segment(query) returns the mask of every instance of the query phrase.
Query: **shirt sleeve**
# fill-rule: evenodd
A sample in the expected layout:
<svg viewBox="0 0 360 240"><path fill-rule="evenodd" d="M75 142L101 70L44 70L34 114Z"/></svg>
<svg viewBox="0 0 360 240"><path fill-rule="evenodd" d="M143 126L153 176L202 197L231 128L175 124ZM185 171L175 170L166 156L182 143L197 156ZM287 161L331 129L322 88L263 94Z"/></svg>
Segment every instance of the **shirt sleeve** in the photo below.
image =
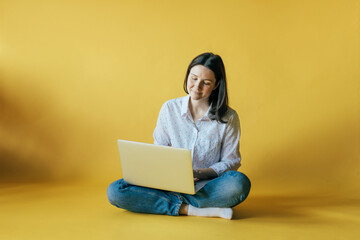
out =
<svg viewBox="0 0 360 240"><path fill-rule="evenodd" d="M241 157L239 149L240 131L240 124L238 116L236 112L233 113L226 124L227 124L225 133L221 148L220 161L210 166L220 177L224 173L229 170L237 170L240 166Z"/></svg>
<svg viewBox="0 0 360 240"><path fill-rule="evenodd" d="M154 140L154 144L158 145L171 146L170 138L169 137L167 127L167 122L169 118L169 110L167 104L168 103L164 103L161 109L158 117L157 124L154 131L153 136Z"/></svg>

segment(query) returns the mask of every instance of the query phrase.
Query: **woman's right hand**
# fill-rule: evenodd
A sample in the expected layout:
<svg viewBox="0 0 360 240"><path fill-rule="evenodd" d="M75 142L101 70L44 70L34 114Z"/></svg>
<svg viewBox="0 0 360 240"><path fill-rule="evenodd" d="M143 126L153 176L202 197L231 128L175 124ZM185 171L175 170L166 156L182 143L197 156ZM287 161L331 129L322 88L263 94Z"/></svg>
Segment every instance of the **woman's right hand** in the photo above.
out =
<svg viewBox="0 0 360 240"><path fill-rule="evenodd" d="M209 179L217 177L217 175L215 171L213 169L209 168L203 168L194 170L193 171L194 180L196 177L199 180Z"/></svg>

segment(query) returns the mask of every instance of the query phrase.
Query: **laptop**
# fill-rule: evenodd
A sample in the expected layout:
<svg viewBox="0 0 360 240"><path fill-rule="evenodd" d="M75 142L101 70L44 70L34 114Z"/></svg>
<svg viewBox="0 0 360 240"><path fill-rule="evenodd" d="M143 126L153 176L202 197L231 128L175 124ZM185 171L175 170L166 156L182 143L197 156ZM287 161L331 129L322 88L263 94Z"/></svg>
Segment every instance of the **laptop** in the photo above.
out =
<svg viewBox="0 0 360 240"><path fill-rule="evenodd" d="M204 186L209 180L198 181L194 183L191 153L189 149L184 149L138 142L123 140L118 139L118 144L122 171L124 180L129 184L175 192L190 194L194 194Z"/></svg>

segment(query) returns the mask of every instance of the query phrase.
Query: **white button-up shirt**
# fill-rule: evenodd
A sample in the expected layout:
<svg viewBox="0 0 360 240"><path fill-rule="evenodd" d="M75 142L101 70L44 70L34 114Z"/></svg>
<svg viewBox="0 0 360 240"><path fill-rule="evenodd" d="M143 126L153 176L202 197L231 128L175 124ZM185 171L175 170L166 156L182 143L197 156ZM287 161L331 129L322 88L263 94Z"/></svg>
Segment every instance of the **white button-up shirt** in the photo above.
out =
<svg viewBox="0 0 360 240"><path fill-rule="evenodd" d="M237 170L240 166L241 159L239 149L240 127L238 115L233 109L229 108L223 120L227 121L227 123L221 123L215 120L209 119L209 111L200 119L195 124L189 109L189 94L187 96L170 100L164 103L160 111L156 127L153 134L154 140L154 144L189 149L191 150L193 169L206 168L212 168L219 176L229 170Z"/></svg>

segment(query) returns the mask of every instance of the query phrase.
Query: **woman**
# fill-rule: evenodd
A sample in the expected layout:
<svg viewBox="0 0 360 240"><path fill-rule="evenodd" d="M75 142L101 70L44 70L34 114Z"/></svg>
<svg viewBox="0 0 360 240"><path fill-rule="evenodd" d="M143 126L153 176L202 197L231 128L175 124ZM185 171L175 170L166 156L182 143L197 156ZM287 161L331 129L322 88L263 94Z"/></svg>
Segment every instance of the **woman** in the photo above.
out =
<svg viewBox="0 0 360 240"><path fill-rule="evenodd" d="M231 220L233 212L231 208L245 200L249 193L251 184L248 178L243 174L236 171L240 166L239 140L240 136L239 118L236 112L228 106L228 100L225 69L221 57L212 53L203 53L192 60L188 68L184 82L184 89L188 96L167 101L161 108L154 134L154 144L190 149L192 156L194 175L194 181L208 181L205 186L194 195L183 194L141 187L128 184L122 179L113 182L109 187L107 192L110 203L120 208L135 212L172 215L185 215L215 217L220 217Z"/></svg>

